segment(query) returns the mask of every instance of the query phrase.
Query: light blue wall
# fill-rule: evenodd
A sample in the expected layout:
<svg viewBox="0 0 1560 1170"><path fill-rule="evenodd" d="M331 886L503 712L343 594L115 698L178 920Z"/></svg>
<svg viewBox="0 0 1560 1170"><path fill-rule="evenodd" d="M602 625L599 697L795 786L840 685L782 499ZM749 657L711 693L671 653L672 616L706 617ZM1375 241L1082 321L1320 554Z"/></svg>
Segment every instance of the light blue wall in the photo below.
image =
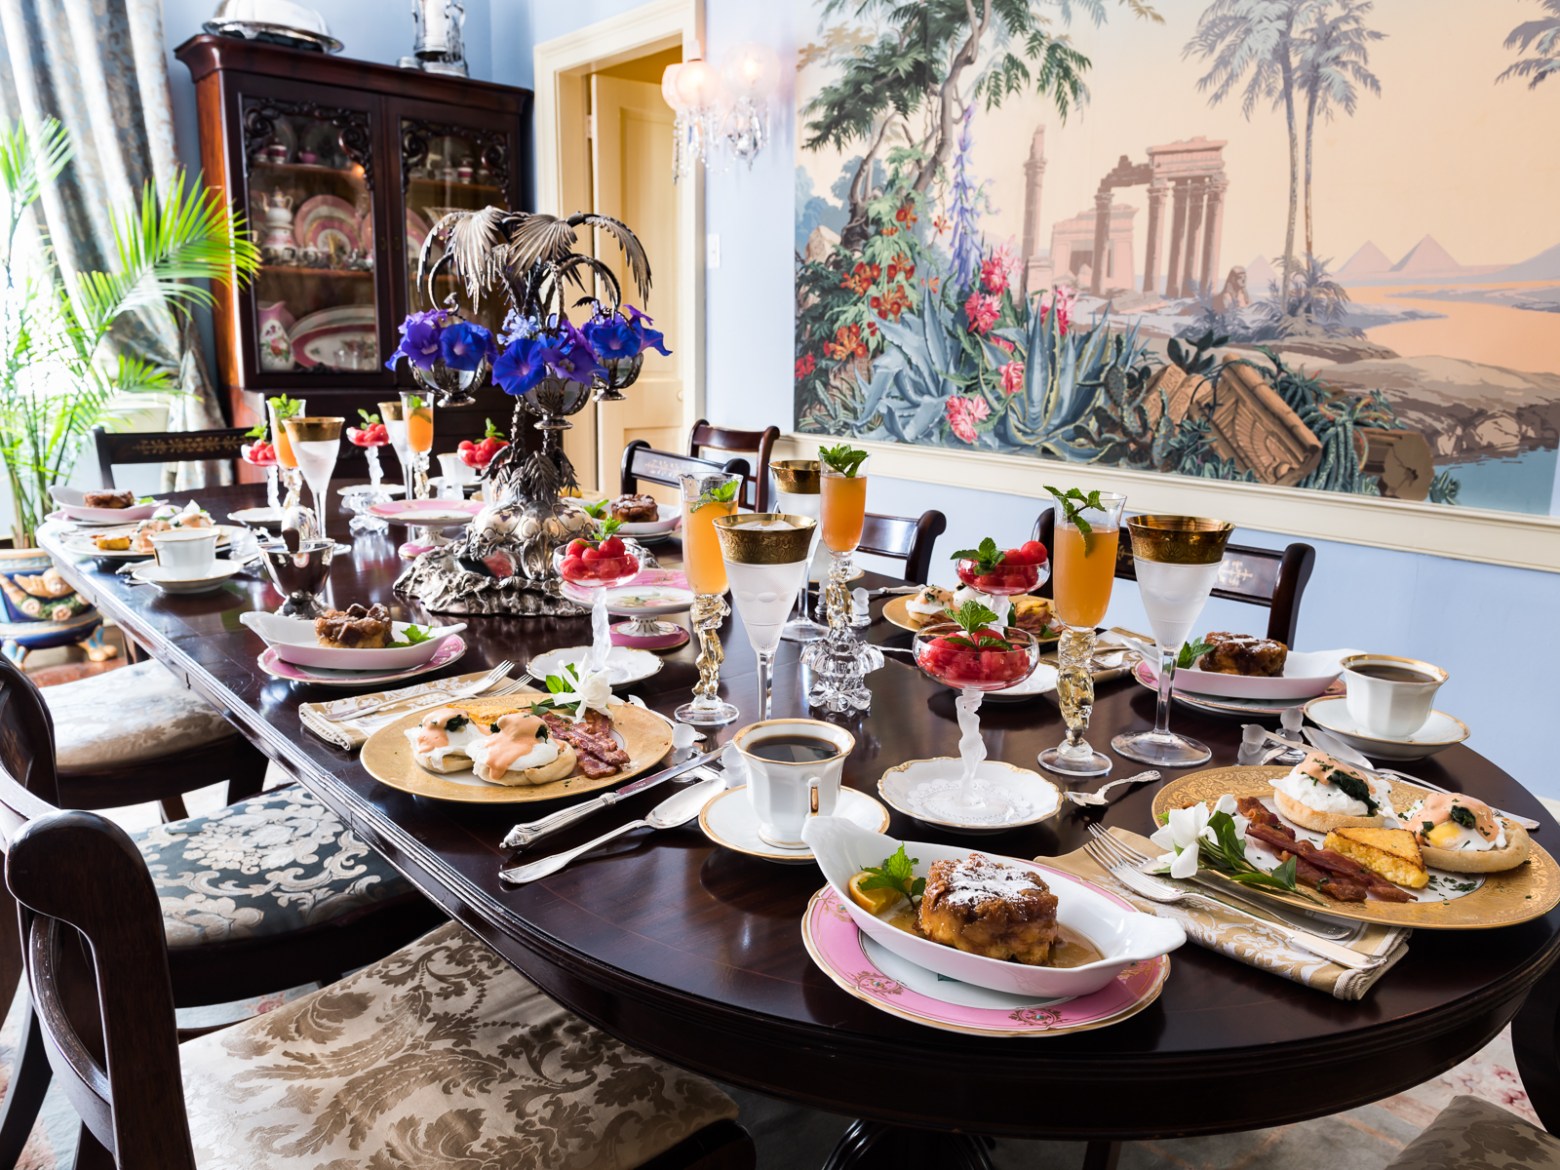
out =
<svg viewBox="0 0 1560 1170"><path fill-rule="evenodd" d="M1560 576L1318 541L1318 567L1304 605L1298 642L1308 648L1349 646L1423 657L1444 665L1452 673L1440 705L1471 724L1474 745L1541 795L1560 798L1560 773L1553 763L1551 725L1560 714ZM722 266L707 273L707 413L730 426L788 425L792 417L792 249L794 128L788 91L780 96L773 144L750 171L715 174L707 179L707 231L720 236ZM507 84L531 86L533 45L635 8L635 0L575 0L561 5L526 0L468 0L468 36L474 75ZM1008 542L1026 536L1038 506L1035 500L904 481L879 480L872 487L875 508L909 514L937 506L950 516L944 549L964 547L988 533ZM796 49L795 4L786 0L706 0L710 56L752 39L768 43L789 60ZM391 62L411 45L411 21L385 17L392 0L313 0L353 55ZM214 0L165 0L170 45L195 31ZM1207 628L1257 628L1259 611L1216 601L1205 614ZM1134 588L1122 587L1113 603L1109 621L1146 629ZM1242 529L1239 540L1281 546L1288 538ZM177 105L182 65L173 70Z"/></svg>

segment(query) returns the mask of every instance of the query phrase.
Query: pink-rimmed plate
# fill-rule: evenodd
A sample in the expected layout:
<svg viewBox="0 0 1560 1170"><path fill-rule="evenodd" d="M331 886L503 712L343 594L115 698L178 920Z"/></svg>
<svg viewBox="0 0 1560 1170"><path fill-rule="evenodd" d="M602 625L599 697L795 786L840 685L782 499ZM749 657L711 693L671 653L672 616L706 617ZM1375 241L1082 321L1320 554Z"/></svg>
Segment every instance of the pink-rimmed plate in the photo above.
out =
<svg viewBox="0 0 1560 1170"><path fill-rule="evenodd" d="M427 527L454 527L468 524L485 506L474 500L435 499L393 500L372 505L368 511L393 523Z"/></svg>
<svg viewBox="0 0 1560 1170"><path fill-rule="evenodd" d="M415 677L435 671L458 660L467 651L467 644L461 636L456 635L443 640L433 657L424 664L400 671L382 672L349 671L302 667L282 659L274 648L269 647L258 656L258 664L267 674L284 681L335 688L352 688L375 687Z"/></svg>
<svg viewBox="0 0 1560 1170"><path fill-rule="evenodd" d="M812 960L841 990L888 1014L945 1031L996 1037L1043 1037L1093 1029L1124 1021L1150 1005L1159 995L1171 968L1168 954L1127 967L1107 986L1086 996L1069 999L1036 998L995 991L942 977L891 952L861 932L830 885L815 893L800 924L804 943ZM1128 904L1107 891L1100 892L1129 908Z"/></svg>
<svg viewBox="0 0 1560 1170"><path fill-rule="evenodd" d="M296 214L294 235L300 245L328 250L329 236L334 236L349 250L357 247L361 230L357 210L352 204L337 196L325 194L312 197L301 204Z"/></svg>

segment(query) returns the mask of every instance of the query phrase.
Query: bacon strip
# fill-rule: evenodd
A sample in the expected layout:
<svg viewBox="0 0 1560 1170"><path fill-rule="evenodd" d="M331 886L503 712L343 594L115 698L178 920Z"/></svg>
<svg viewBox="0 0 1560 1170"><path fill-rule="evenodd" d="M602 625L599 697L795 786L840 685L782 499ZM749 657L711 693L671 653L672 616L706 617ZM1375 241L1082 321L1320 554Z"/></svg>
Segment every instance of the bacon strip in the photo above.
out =
<svg viewBox="0 0 1560 1170"><path fill-rule="evenodd" d="M1237 807L1249 820L1248 834L1278 852L1281 861L1297 856L1297 880L1339 901L1363 901L1367 895L1382 901L1405 902L1412 900L1412 895L1349 858L1298 839L1289 828L1254 798L1240 799Z"/></svg>
<svg viewBox="0 0 1560 1170"><path fill-rule="evenodd" d="M581 770L592 779L607 775L630 763L630 756L609 736L610 722L596 712L589 712L586 719L577 724L569 717L555 712L546 712L541 717L552 735L574 747L580 758ZM586 762L589 757L605 766L605 770L593 772Z"/></svg>

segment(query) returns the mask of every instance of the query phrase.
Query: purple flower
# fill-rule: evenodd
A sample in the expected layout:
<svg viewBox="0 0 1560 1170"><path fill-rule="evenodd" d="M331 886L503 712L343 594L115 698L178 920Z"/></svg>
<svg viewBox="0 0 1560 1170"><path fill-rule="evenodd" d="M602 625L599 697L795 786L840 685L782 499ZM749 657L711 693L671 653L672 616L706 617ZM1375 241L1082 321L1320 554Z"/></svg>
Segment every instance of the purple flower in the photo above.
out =
<svg viewBox="0 0 1560 1170"><path fill-rule="evenodd" d="M571 341L564 345L550 347L543 351L543 357L550 372L562 380L589 385L598 378L606 378L606 370L597 360L589 345L582 338L577 342Z"/></svg>
<svg viewBox="0 0 1560 1170"><path fill-rule="evenodd" d="M526 393L539 384L548 373L547 358L549 351L543 341L537 338L521 338L514 341L498 356L493 365L493 379L505 393L518 397Z"/></svg>
<svg viewBox="0 0 1560 1170"><path fill-rule="evenodd" d="M446 312L440 308L407 315L401 326L401 341L386 363L386 369L394 369L400 358L404 357L415 366L424 370L430 370L441 356L440 338L448 320Z"/></svg>
<svg viewBox="0 0 1560 1170"><path fill-rule="evenodd" d="M631 359L639 353L644 343L634 324L615 314L597 316L586 324L582 331L591 349L602 362Z"/></svg>
<svg viewBox="0 0 1560 1170"><path fill-rule="evenodd" d="M640 350L653 348L665 356L671 356L671 351L665 347L663 332L646 327L653 324L653 319L633 306L624 304L623 310L639 337Z"/></svg>
<svg viewBox="0 0 1560 1170"><path fill-rule="evenodd" d="M491 359L496 350L491 332L482 326L458 320L444 328L440 340L440 348L445 365L452 369L462 371L476 371L484 361Z"/></svg>

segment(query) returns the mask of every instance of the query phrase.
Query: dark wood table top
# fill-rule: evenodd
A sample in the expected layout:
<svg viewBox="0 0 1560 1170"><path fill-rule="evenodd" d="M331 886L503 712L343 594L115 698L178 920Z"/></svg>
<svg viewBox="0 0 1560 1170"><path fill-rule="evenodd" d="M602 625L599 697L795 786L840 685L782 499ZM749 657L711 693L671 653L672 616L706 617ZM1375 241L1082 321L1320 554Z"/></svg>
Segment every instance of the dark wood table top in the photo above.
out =
<svg viewBox="0 0 1560 1170"><path fill-rule="evenodd" d="M1006 1039L973 1038L925 1028L882 1013L842 992L810 962L800 939L799 917L821 880L813 866L779 866L718 849L693 828L624 838L544 881L512 890L499 882L504 830L550 806L475 807L425 801L378 785L354 758L301 729L297 705L342 694L280 683L258 669L261 642L238 621L244 611L280 604L269 586L242 577L212 596L166 597L83 563L66 573L151 652L229 715L263 750L321 797L433 898L566 1005L624 1040L698 1071L821 1108L891 1123L1048 1138L1144 1137L1253 1128L1329 1113L1404 1090L1467 1057L1498 1033L1560 950L1560 911L1525 925L1487 932L1417 933L1406 958L1361 1002L1344 1003L1189 944L1173 956L1171 976L1158 1002L1124 1023L1079 1035ZM892 655L871 680L875 704L867 717L841 721L858 737L845 782L870 793L885 768L912 758L956 754L952 694ZM588 620L474 617L459 672L589 640ZM1427 778L1540 820L1541 840L1560 839L1560 829L1537 800L1496 766L1464 746L1413 767ZM981 713L991 756L1026 766L1064 730L1054 702L1044 698L1019 705L987 704ZM391 535L359 538L331 570L335 603L389 601L400 564ZM1043 826L978 839L978 847L1018 856L1053 855L1079 847L1092 814L1071 805ZM1154 696L1128 679L1101 686L1089 739L1106 746L1114 732L1151 723ZM692 645L666 655L665 669L632 689L660 711L686 700L696 676ZM757 704L752 654L740 629L727 629L723 692L749 716ZM1177 708L1172 724L1210 743L1216 764L1234 762L1240 726ZM666 793L647 793L549 842L567 848L649 808ZM775 713L804 712L794 645L782 644L776 670ZM1146 830L1154 785L1123 796L1103 814L1105 823ZM201 490L213 515L257 501L257 488ZM909 838L968 842L896 816L890 831ZM867 633L874 640L908 645L909 635L878 618Z"/></svg>

